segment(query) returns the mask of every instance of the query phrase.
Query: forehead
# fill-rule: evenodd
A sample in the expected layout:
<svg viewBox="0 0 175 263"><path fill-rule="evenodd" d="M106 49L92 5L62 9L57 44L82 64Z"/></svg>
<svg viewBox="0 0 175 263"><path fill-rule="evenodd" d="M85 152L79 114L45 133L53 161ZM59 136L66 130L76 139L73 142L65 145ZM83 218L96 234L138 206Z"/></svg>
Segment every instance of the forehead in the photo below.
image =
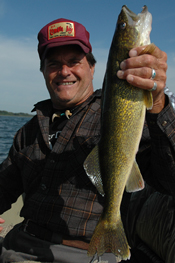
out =
<svg viewBox="0 0 175 263"><path fill-rule="evenodd" d="M82 59L85 55L84 51L82 50L80 46L76 45L66 45L64 46L56 47L49 49L46 55L46 59L50 59L54 57L55 57L55 58L60 56L64 58L72 56L70 57L82 57Z"/></svg>

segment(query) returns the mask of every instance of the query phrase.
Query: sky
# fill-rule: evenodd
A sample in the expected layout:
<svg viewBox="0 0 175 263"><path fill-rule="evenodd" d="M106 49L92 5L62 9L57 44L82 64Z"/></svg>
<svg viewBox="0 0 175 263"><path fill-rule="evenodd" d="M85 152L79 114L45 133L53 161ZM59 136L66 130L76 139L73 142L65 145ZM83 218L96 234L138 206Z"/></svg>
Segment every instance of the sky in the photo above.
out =
<svg viewBox="0 0 175 263"><path fill-rule="evenodd" d="M93 53L97 61L94 79L94 89L99 89L102 85L109 50L116 24L118 16L124 4L135 13L140 13L144 4L146 4L153 17L152 25L151 40L162 50L166 52L168 56L167 85L171 91L175 92L175 0L159 0L155 1L149 0L126 0L124 1L118 0L31 0L27 1L23 0L0 0L0 110L30 113L34 104L41 100L48 99L49 97L42 74L39 69L39 59L37 51L37 35L41 28L50 22L58 18L65 18L76 21L83 24L90 33L90 39L93 49Z"/></svg>

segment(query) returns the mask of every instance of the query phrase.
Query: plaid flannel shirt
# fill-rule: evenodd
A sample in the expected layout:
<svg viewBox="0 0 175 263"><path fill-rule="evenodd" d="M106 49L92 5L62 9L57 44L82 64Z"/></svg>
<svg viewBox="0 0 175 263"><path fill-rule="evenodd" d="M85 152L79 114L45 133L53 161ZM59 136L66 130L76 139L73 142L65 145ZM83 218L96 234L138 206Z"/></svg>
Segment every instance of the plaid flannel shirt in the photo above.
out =
<svg viewBox="0 0 175 263"><path fill-rule="evenodd" d="M100 107L101 91L97 90L88 100L83 103L78 110L67 122L54 145L53 150L50 149L48 137L49 133L49 121L52 109L52 104L50 100L44 101L34 105L38 115L35 116L17 132L8 157L0 166L0 196L1 200L0 207L0 214L11 207L11 203L16 201L20 194L25 192L26 196L24 205L21 212L21 216L27 219L31 219L53 231L72 236L82 237L89 241L101 214L103 207L104 198L98 194L96 188L92 185L83 168L83 162L87 156L100 139L100 119L101 111ZM147 114L147 121L145 124L138 154L137 155L137 160L144 178L158 190L173 194L175 186L175 165L174 160L175 138L175 112L170 102L163 111L159 115Z"/></svg>

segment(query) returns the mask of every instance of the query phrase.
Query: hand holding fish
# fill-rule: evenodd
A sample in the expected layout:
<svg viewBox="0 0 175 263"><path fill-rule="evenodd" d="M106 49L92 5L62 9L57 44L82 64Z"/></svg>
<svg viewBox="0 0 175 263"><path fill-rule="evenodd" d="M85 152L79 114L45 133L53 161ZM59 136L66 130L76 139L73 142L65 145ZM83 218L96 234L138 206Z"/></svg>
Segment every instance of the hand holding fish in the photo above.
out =
<svg viewBox="0 0 175 263"><path fill-rule="evenodd" d="M167 58L166 53L162 51L156 46L152 54L142 54L142 52L145 48L145 46L140 46L130 50L129 55L131 57L121 62L120 67L122 69L117 72L117 76L121 79L125 79L131 84L136 87L143 89L149 90L153 88L155 81L157 85L157 90L152 91L153 99L153 108L148 112L155 113L159 113L164 107L165 103L165 99L164 88L166 84ZM151 79L152 73L152 69L154 69L156 74L154 79Z"/></svg>

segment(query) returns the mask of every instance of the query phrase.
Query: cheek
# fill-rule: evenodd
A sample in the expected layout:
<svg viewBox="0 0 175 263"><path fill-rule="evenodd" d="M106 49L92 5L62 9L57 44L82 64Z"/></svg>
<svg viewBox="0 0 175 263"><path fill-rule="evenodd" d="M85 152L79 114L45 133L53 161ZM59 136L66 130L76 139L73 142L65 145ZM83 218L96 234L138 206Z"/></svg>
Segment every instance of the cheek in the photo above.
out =
<svg viewBox="0 0 175 263"><path fill-rule="evenodd" d="M55 74L53 73L46 73L48 74L44 74L44 77L46 84L52 84L53 79L55 78Z"/></svg>
<svg viewBox="0 0 175 263"><path fill-rule="evenodd" d="M87 82L93 80L93 76L94 72L93 68L90 68L89 66L84 69L82 69L81 74L82 81L83 80Z"/></svg>

